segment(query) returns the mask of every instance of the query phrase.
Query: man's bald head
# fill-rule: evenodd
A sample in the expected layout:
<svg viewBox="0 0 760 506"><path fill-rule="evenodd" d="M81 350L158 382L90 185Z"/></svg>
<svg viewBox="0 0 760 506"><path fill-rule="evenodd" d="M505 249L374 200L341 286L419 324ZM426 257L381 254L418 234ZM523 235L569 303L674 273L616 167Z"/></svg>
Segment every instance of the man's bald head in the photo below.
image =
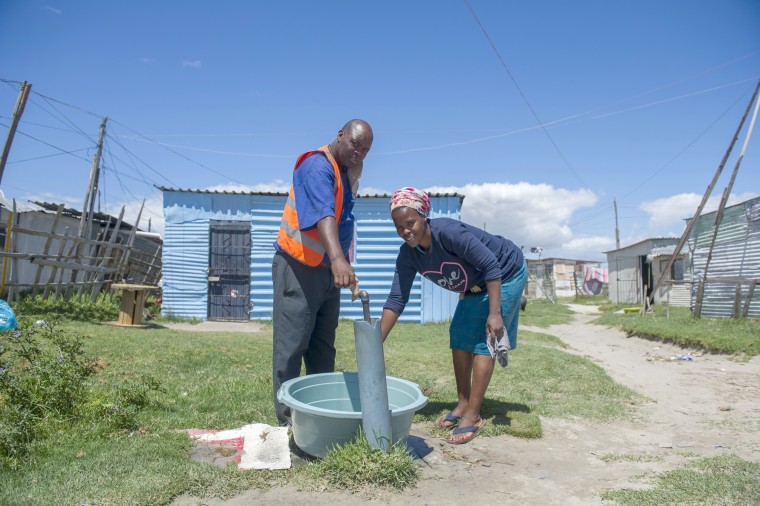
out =
<svg viewBox="0 0 760 506"><path fill-rule="evenodd" d="M373 140L373 132L369 123L361 119L350 119L338 133L336 138L330 146L331 151L336 161L342 170L346 170L361 164L372 146Z"/></svg>

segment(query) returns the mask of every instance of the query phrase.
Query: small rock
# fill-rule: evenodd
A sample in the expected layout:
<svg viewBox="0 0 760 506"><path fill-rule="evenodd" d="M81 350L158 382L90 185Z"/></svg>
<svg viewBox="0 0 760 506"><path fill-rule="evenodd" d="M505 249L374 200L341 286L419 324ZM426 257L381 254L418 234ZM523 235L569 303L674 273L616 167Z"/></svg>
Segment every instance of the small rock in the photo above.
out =
<svg viewBox="0 0 760 506"><path fill-rule="evenodd" d="M672 443L659 443L659 448L668 449L673 447Z"/></svg>

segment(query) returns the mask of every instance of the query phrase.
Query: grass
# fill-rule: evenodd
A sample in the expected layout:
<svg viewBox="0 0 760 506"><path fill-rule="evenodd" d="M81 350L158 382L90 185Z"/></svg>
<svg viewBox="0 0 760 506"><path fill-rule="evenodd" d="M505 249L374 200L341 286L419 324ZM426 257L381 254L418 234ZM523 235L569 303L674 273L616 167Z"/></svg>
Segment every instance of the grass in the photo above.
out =
<svg viewBox="0 0 760 506"><path fill-rule="evenodd" d="M419 476L419 468L404 446L393 445L388 452L371 449L366 439L360 434L355 441L338 447L329 452L324 459L313 462L301 469L305 470L301 474L310 480L306 485L314 489L314 484L320 484L320 488L334 488L356 492L369 488L383 487L402 490L415 484Z"/></svg>
<svg viewBox="0 0 760 506"><path fill-rule="evenodd" d="M599 459L606 463L633 462L659 462L665 459L662 456L656 455L637 455L631 454L609 453L598 456Z"/></svg>
<svg viewBox="0 0 760 506"><path fill-rule="evenodd" d="M620 328L630 334L649 339L672 343L686 347L693 347L712 352L752 357L760 354L760 319L739 319L693 318L689 308L677 307L670 307L668 318L666 307L659 305L654 307L654 312L643 315L638 313L618 314L617 312L628 306L611 304L607 297L580 295L576 297L560 298L556 305L545 299L533 299L529 300L526 310L520 317L520 324L542 327L571 322L573 312L563 304L597 305L603 314L592 323Z"/></svg>
<svg viewBox="0 0 760 506"><path fill-rule="evenodd" d="M52 496L58 504L167 504L174 496L185 493L200 497L228 497L253 487L266 487L296 478L312 481L331 472L326 468L314 475L295 468L287 472L239 471L234 467L222 469L190 460L191 443L182 430L191 428L232 429L254 421L275 425L272 401L271 372L271 325L265 322L260 333L218 333L177 331L164 328L133 329L86 323L68 323L70 329L85 337L88 354L99 358L104 368L92 380L103 386L119 384L148 373L158 380L164 392L151 394L151 403L138 414L138 431L96 437L90 427L79 425L39 441L33 449L33 460L15 472L0 469L0 504L49 504ZM510 367L496 370L483 407L483 416L491 419L482 436L505 434L528 438L541 437L541 416L602 421L632 417L632 406L642 399L638 394L613 382L602 369L583 358L563 352L561 341L550 336L521 331L518 348L511 353ZM385 346L387 374L417 382L431 401L417 414L414 421L426 423L432 429L434 420L457 403L446 324L423 325L398 324ZM336 371L356 370L352 321L342 321L338 330ZM393 487L413 481L399 460ZM350 485L332 480L330 488L343 488ZM349 448L346 452L362 453L361 449ZM374 464L367 462L362 468L370 470ZM361 483L357 476L350 482Z"/></svg>
<svg viewBox="0 0 760 506"><path fill-rule="evenodd" d="M653 476L649 481L652 488L641 490L628 489L609 491L602 494L603 499L613 501L618 504L630 506L658 506L664 504L700 504L709 505L760 504L760 464L744 461L733 455L727 455L696 460L684 468Z"/></svg>
<svg viewBox="0 0 760 506"><path fill-rule="evenodd" d="M629 333L642 337L669 342L686 347L694 347L713 352L732 354L743 354L751 357L760 354L760 319L732 319L696 318L692 317L689 308L670 307L670 317L666 319L666 308L662 306L654 306L654 314L615 314L619 307L609 305L604 307L605 313L593 323L618 327Z"/></svg>
<svg viewBox="0 0 760 506"><path fill-rule="evenodd" d="M542 299L529 299L525 311L520 313L520 324L545 328L554 325L571 323L574 313L562 303L553 303L549 300L544 298Z"/></svg>

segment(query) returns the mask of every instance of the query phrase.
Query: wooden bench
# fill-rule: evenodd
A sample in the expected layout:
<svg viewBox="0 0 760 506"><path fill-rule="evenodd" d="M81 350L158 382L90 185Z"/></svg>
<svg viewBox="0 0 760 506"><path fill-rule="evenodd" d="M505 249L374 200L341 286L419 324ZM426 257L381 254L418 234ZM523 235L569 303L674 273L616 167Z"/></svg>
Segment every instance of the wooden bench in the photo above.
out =
<svg viewBox="0 0 760 506"><path fill-rule="evenodd" d="M122 326L147 326L142 323L145 299L148 292L157 289L157 286L130 284L112 284L111 289L120 289L122 292L122 296L119 316L118 321L114 324Z"/></svg>

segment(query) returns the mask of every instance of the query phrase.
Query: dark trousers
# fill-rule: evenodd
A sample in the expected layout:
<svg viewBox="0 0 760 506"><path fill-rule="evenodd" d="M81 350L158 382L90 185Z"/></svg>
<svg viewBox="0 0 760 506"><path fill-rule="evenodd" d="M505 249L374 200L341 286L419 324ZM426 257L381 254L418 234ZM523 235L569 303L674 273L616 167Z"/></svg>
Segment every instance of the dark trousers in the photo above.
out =
<svg viewBox="0 0 760 506"><path fill-rule="evenodd" d="M272 272L274 297L273 302L273 354L272 361L274 402L276 415L280 424L290 420L290 408L277 401L277 393L282 383L300 375L303 361L307 374L334 372L336 350L334 345L340 310L340 290L334 286L331 270L323 267L309 267L282 252L277 252L273 257Z"/></svg>

